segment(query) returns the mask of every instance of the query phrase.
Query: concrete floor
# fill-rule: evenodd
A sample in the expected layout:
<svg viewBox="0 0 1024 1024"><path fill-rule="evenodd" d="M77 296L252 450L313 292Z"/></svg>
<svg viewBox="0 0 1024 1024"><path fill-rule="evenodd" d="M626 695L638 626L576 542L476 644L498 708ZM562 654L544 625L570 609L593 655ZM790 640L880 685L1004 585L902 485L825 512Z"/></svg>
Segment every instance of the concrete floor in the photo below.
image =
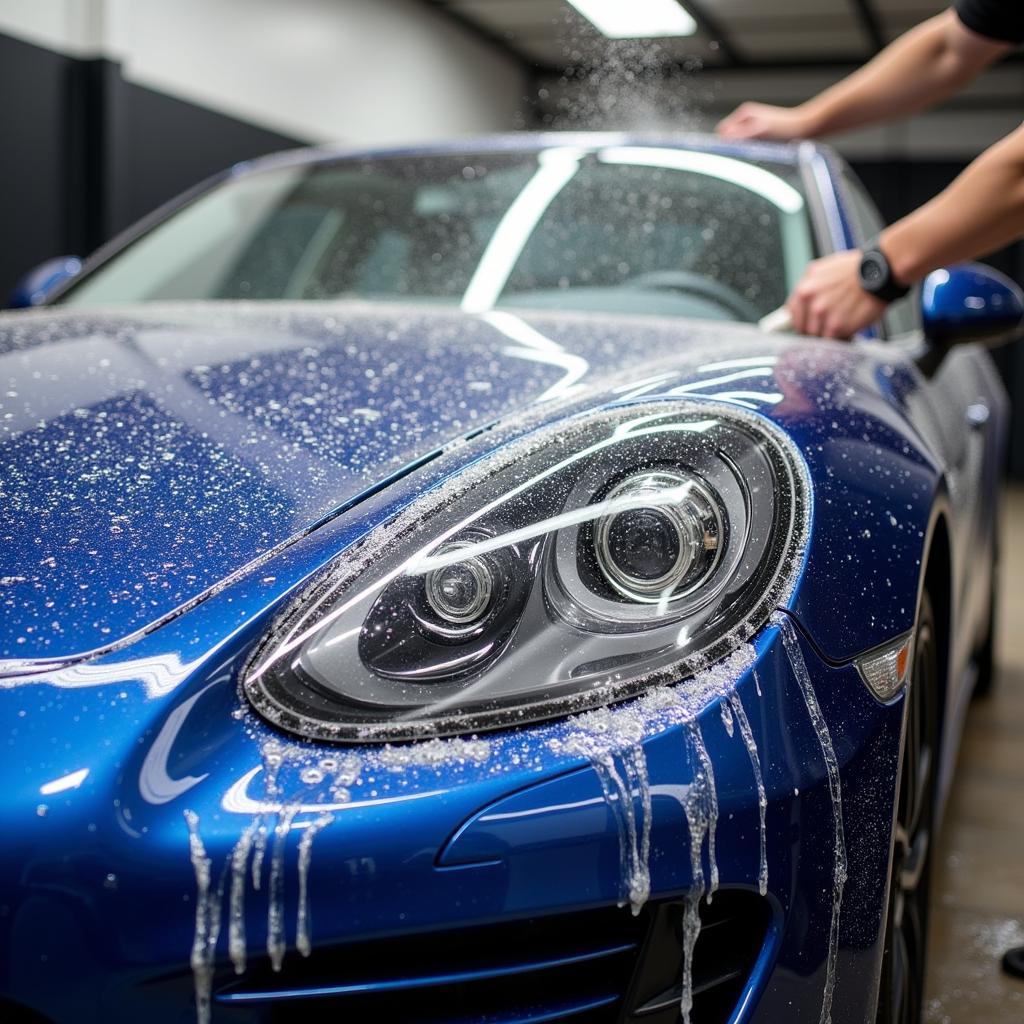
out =
<svg viewBox="0 0 1024 1024"><path fill-rule="evenodd" d="M992 696L974 702L969 712L955 780L935 862L930 958L926 1000L926 1020L931 1024L1020 1024L1024 1019L1024 983L1002 973L999 962L1006 947L1024 944L1024 488L1008 493L1003 511L1002 581L997 648L999 670Z"/></svg>

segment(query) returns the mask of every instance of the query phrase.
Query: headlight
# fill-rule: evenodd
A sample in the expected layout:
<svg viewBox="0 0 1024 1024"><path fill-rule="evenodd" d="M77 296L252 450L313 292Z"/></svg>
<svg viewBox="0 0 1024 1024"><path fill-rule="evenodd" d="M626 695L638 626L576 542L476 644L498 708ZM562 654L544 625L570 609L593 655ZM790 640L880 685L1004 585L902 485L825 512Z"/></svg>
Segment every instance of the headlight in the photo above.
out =
<svg viewBox="0 0 1024 1024"><path fill-rule="evenodd" d="M305 736L344 741L385 741L491 729L544 719L623 699L657 683L680 680L753 636L788 591L805 543L808 493L801 460L786 437L760 417L710 403L664 401L600 410L536 431L452 478L340 556L282 615L244 673L244 689L256 709L274 724Z"/></svg>

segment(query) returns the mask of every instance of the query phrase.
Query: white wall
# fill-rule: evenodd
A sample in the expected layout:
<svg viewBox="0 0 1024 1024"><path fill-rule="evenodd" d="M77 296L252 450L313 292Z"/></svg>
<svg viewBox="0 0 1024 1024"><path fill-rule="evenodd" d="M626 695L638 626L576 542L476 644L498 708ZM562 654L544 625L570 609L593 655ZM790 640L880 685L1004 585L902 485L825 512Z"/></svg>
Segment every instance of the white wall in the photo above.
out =
<svg viewBox="0 0 1024 1024"><path fill-rule="evenodd" d="M103 55L103 0L0 0L0 31L37 45L52 49L70 56L89 58Z"/></svg>
<svg viewBox="0 0 1024 1024"><path fill-rule="evenodd" d="M373 143L435 138L512 129L520 123L527 84L521 67L417 0L0 0L0 31L77 56L107 56L122 63L126 79L273 130L313 142Z"/></svg>

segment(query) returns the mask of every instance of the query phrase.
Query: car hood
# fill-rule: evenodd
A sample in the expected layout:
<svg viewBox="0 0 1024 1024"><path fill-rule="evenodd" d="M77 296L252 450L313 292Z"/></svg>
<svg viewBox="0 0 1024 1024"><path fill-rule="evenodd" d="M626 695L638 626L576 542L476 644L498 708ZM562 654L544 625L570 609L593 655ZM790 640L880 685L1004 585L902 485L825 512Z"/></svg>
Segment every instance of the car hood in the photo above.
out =
<svg viewBox="0 0 1024 1024"><path fill-rule="evenodd" d="M148 306L127 311L45 311L0 314L0 534L2 538L0 659L67 658L107 646L155 623L444 445L481 427L586 386L597 374L658 359L702 340L723 339L716 326L551 316L530 319L500 312L479 316L395 307L304 304L287 306L223 304ZM757 333L734 327L751 342Z"/></svg>
<svg viewBox="0 0 1024 1024"><path fill-rule="evenodd" d="M161 620L443 446L500 419L586 388L603 376L629 367L642 377L644 366L686 352L718 353L731 334L748 354L766 340L751 328L670 321L563 316L523 317L502 313L474 316L402 307L304 304L153 305L128 311L46 311L0 314L0 412L1 660L65 659L106 647Z"/></svg>

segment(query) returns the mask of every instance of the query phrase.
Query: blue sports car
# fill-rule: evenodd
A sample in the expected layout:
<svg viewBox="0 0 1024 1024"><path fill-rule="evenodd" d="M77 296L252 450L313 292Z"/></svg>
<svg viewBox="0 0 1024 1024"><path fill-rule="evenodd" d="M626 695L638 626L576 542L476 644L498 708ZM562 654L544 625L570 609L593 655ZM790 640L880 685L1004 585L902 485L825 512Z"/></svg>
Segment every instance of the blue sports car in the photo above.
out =
<svg viewBox="0 0 1024 1024"><path fill-rule="evenodd" d="M0 314L0 603L0 721L6 794L0 808L0 1018L7 1022L407 1022L416 1024L914 1022L920 1018L931 856L968 698L991 679L996 510L1009 409L985 347L1016 332L1024 306L1014 285L978 264L938 272L864 338L842 345L762 330L814 257L867 242L882 224L841 160L819 146L727 145L709 139L544 134L389 152L300 151L244 164L187 194L85 262L57 260L28 277L15 302L43 307Z"/></svg>

